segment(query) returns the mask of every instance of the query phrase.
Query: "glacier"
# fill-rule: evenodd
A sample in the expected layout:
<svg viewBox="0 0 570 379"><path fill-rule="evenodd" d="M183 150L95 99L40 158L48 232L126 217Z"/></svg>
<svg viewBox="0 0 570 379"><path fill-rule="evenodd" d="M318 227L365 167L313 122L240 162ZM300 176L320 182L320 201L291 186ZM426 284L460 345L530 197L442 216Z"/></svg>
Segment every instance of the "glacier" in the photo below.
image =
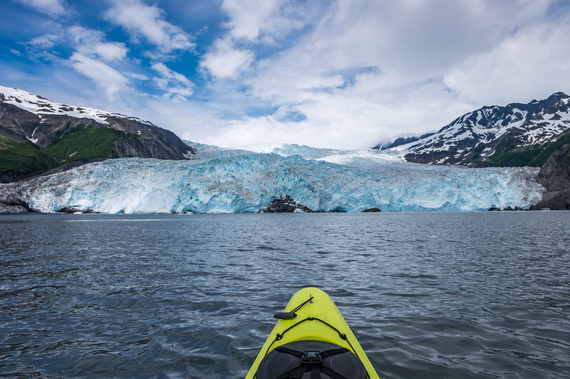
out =
<svg viewBox="0 0 570 379"><path fill-rule="evenodd" d="M535 181L538 168L469 168L461 166L445 166L425 165L405 162L397 153L370 149L352 150L317 149L311 147L285 144L243 149L224 148L184 141L198 151L191 161L169 161L153 159L131 158L109 160L88 164L62 172L18 182L0 185L0 199L16 199L27 204L34 211L49 213L67 208L111 214L122 213L235 213L257 212L285 194L315 211L359 212L374 207L386 212L421 211L475 211L511 207L527 208L541 200L544 188Z"/></svg>

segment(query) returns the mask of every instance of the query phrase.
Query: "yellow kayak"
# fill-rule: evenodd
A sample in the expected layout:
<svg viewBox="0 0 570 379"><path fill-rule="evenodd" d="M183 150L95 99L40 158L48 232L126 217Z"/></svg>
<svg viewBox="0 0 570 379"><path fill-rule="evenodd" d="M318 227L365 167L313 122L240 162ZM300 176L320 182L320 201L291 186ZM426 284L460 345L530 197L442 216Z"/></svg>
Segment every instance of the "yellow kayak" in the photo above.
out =
<svg viewBox="0 0 570 379"><path fill-rule="evenodd" d="M359 343L338 309L330 297L322 290L315 288L306 288L297 292L291 299L287 305L284 312L275 315L278 320L247 375L245 379L287 379L291 378L304 379L328 378L335 379L380 379Z"/></svg>

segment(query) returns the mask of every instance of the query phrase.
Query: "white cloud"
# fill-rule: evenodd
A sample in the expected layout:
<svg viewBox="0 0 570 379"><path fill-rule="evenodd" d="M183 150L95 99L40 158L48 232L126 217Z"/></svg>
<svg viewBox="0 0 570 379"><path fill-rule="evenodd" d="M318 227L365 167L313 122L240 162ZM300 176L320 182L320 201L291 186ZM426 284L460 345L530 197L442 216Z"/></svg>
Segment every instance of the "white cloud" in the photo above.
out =
<svg viewBox="0 0 570 379"><path fill-rule="evenodd" d="M45 35L34 38L27 43L30 46L34 47L34 48L43 50L50 49L55 46L55 43L61 38L55 35L47 34Z"/></svg>
<svg viewBox="0 0 570 379"><path fill-rule="evenodd" d="M192 86L193 88L193 83L183 75L172 70L162 63L156 63L151 66L161 76L154 78L154 81L159 88L166 92L164 96L167 98L175 98L181 100L189 96L193 93Z"/></svg>
<svg viewBox="0 0 570 379"><path fill-rule="evenodd" d="M249 116L229 121L209 142L226 145L285 142L344 148L372 146L378 142L402 136L437 130L464 113L495 102L499 95L508 102L523 101L522 94L540 92L543 97L568 87L569 45L564 42L569 33L567 20L560 20L556 29L547 18L552 1L509 0L498 2L475 0L451 1L444 0L366 1L340 0L331 4L318 23L288 49L258 62L250 61L243 63L222 51L233 52L239 38L256 43L270 33L256 17L269 14L268 18L280 18L281 9L276 1L270 1L271 12L263 10L233 14L229 9L237 3L227 1L222 4L231 17L227 25L231 28L223 39L217 41L201 63L215 76L238 79L251 88L247 93L251 101L260 100L269 102L279 110L272 115ZM256 67L244 76L235 75L253 63Z"/></svg>
<svg viewBox="0 0 570 379"><path fill-rule="evenodd" d="M99 56L103 60L108 62L116 60L121 60L125 58L127 51L123 43L109 42L104 43L100 43L93 45L93 53Z"/></svg>
<svg viewBox="0 0 570 379"><path fill-rule="evenodd" d="M219 118L219 116L212 107L213 103L207 103L192 101L185 101L182 106L175 101L152 97L144 100L144 107L137 112L137 116L151 121L157 125L168 128L177 134L180 138L198 142L212 142L216 140L212 137L218 134L227 123Z"/></svg>
<svg viewBox="0 0 570 379"><path fill-rule="evenodd" d="M108 41L103 33L79 27L70 28L68 34L75 52L68 64L107 91L109 108L116 109L123 104L130 104L132 114L170 128L184 138L201 142L230 146L286 142L326 147L347 148L370 147L381 141L439 129L457 117L480 106L543 98L556 91L570 92L570 46L566 41L570 33L570 20L564 15L570 8L551 8L561 4L554 0L400 0L335 0L316 2L300 0L219 0L220 10L228 17L221 35L216 35L218 25L209 29L214 40L199 59L199 68L207 75L195 84L190 81L188 71L174 71L157 58L193 49L194 45L186 32L168 22L165 12L148 0L107 0L112 3L105 19L124 28L132 38L157 47L142 53L151 58L150 68L147 59L136 62L138 50L128 50L124 44ZM133 100L128 81L151 80L159 95L141 94ZM60 42L56 36L45 35L24 46L29 49L50 49ZM200 98L191 96L199 87ZM130 97L120 98L126 88ZM103 102L105 95L95 100Z"/></svg>
<svg viewBox="0 0 570 379"><path fill-rule="evenodd" d="M67 29L67 36L75 48L75 51L66 63L72 67L78 72L92 80L98 86L104 89L106 94L109 99L117 99L118 92L127 88L128 79L118 71L110 66L109 63L124 61L128 50L123 43L111 42L105 41L105 35L101 31L89 29L78 26L74 26Z"/></svg>
<svg viewBox="0 0 570 379"><path fill-rule="evenodd" d="M124 89L128 81L122 74L104 63L77 52L75 52L69 60L69 63L75 70L91 79L96 84L104 89L108 98L112 99L120 90Z"/></svg>
<svg viewBox="0 0 570 379"><path fill-rule="evenodd" d="M126 75L135 79L142 80L148 80L149 78L145 75L133 73L129 73Z"/></svg>
<svg viewBox="0 0 570 379"><path fill-rule="evenodd" d="M56 44L61 41L61 37L56 35L51 34L47 34L34 38L28 42L20 43L25 47L28 57L35 61L39 59L45 62L59 62L61 59L58 53L53 50Z"/></svg>
<svg viewBox="0 0 570 379"><path fill-rule="evenodd" d="M216 40L212 49L204 55L200 65L203 69L207 69L213 76L224 79L227 78L236 78L239 73L247 69L254 59L254 53L249 50L244 50L236 49L228 38Z"/></svg>
<svg viewBox="0 0 570 379"><path fill-rule="evenodd" d="M128 51L124 43L112 42L108 42L104 41L104 35L102 32L78 26L73 26L68 29L68 34L75 45L78 52L86 56L97 57L106 62L121 60L125 58Z"/></svg>
<svg viewBox="0 0 570 379"><path fill-rule="evenodd" d="M17 0L17 1L34 9L39 12L47 14L51 16L57 16L62 15L67 13L63 0Z"/></svg>
<svg viewBox="0 0 570 379"><path fill-rule="evenodd" d="M551 1L508 0L499 2L463 1L448 1L444 0L424 1L411 0L394 2L386 1L364 0L357 3L350 0L338 0L328 11L312 34L300 42L306 51L298 58L327 63L336 70L354 67L376 67L405 73L411 80L440 76L454 65L475 54L487 51L495 46L522 24L543 18Z"/></svg>
<svg viewBox="0 0 570 379"><path fill-rule="evenodd" d="M554 24L536 25L518 30L515 34L503 41L491 51L472 57L448 72L444 77L444 83L464 98L490 105L495 104L504 104L514 101L527 102L533 99L545 98L555 91L568 91L570 87L570 45L568 41L570 34L570 19L566 18Z"/></svg>
<svg viewBox="0 0 570 379"><path fill-rule="evenodd" d="M295 82L294 81L295 88L302 90L318 89L333 88L342 86L345 82L341 75L326 76L316 75L312 75L310 76L297 76Z"/></svg>
<svg viewBox="0 0 570 379"><path fill-rule="evenodd" d="M181 29L164 20L165 12L161 9L153 5L149 6L144 4L139 0L114 0L112 8L105 13L105 17L114 23L123 27L135 37L143 37L150 43L156 46L163 53L170 53L176 50L184 51L192 49L195 45L190 40L189 36Z"/></svg>
<svg viewBox="0 0 570 379"><path fill-rule="evenodd" d="M271 37L282 37L291 31L300 29L305 25L299 13L295 12L299 8L285 0L224 0L220 8L225 11L231 19L225 25L230 29L229 33L232 38L237 39L258 40L261 34L265 34ZM273 41L271 39L264 41Z"/></svg>
<svg viewBox="0 0 570 379"><path fill-rule="evenodd" d="M202 58L200 66L208 71L214 77L226 79L235 79L254 62L255 54L250 48L240 47L246 44L255 44L276 45L275 40L283 38L292 31L302 29L305 25L309 17L302 7L298 7L287 0L224 0L221 5L221 9L228 15L229 20L225 25L229 30L223 37L214 41L213 45Z"/></svg>
<svg viewBox="0 0 570 379"><path fill-rule="evenodd" d="M320 147L343 148L364 148L374 146L376 143L440 128L451 121L459 115L472 110L468 103L457 101L441 82L421 83L403 88L388 86L391 82L389 75L371 72L357 75L353 85L342 88L329 88L325 91L280 85L277 74L272 81L270 75L259 78L260 82L266 81L263 88L273 88L274 105L282 104L277 112L270 115L230 120L214 134L209 137L208 143L224 146L243 146L273 143L294 143ZM304 116L301 121L296 122L290 119L300 115Z"/></svg>

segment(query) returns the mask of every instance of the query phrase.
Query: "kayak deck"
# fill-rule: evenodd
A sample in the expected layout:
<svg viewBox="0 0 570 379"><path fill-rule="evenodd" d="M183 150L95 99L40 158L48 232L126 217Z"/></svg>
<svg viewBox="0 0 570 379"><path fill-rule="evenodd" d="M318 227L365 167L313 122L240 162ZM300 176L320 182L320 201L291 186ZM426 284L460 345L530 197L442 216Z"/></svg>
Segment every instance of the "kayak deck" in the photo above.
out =
<svg viewBox="0 0 570 379"><path fill-rule="evenodd" d="M330 297L323 291L317 288L309 287L301 290L292 296L283 313L276 315L280 318L271 332L245 379L254 379L260 364L265 356L279 346L298 341L321 341L334 344L347 349L356 355L363 364L370 379L380 379L361 346L340 312Z"/></svg>

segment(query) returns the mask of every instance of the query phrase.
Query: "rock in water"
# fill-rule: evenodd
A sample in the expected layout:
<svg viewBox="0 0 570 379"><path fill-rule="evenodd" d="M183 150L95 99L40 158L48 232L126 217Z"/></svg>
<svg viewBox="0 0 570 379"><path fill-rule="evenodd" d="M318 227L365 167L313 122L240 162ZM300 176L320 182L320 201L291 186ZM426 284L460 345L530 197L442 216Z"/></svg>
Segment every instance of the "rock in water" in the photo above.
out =
<svg viewBox="0 0 570 379"><path fill-rule="evenodd" d="M378 208L374 207L367 209L361 212L380 212L382 211Z"/></svg>
<svg viewBox="0 0 570 379"><path fill-rule="evenodd" d="M95 214L100 213L89 209L85 210L80 208L72 207L65 207L63 208L62 208L57 211L58 213L73 214Z"/></svg>
<svg viewBox="0 0 570 379"><path fill-rule="evenodd" d="M295 201L290 195L285 195L275 200L267 207L260 210L259 213L305 213L312 212L312 210L306 206L302 204Z"/></svg>

